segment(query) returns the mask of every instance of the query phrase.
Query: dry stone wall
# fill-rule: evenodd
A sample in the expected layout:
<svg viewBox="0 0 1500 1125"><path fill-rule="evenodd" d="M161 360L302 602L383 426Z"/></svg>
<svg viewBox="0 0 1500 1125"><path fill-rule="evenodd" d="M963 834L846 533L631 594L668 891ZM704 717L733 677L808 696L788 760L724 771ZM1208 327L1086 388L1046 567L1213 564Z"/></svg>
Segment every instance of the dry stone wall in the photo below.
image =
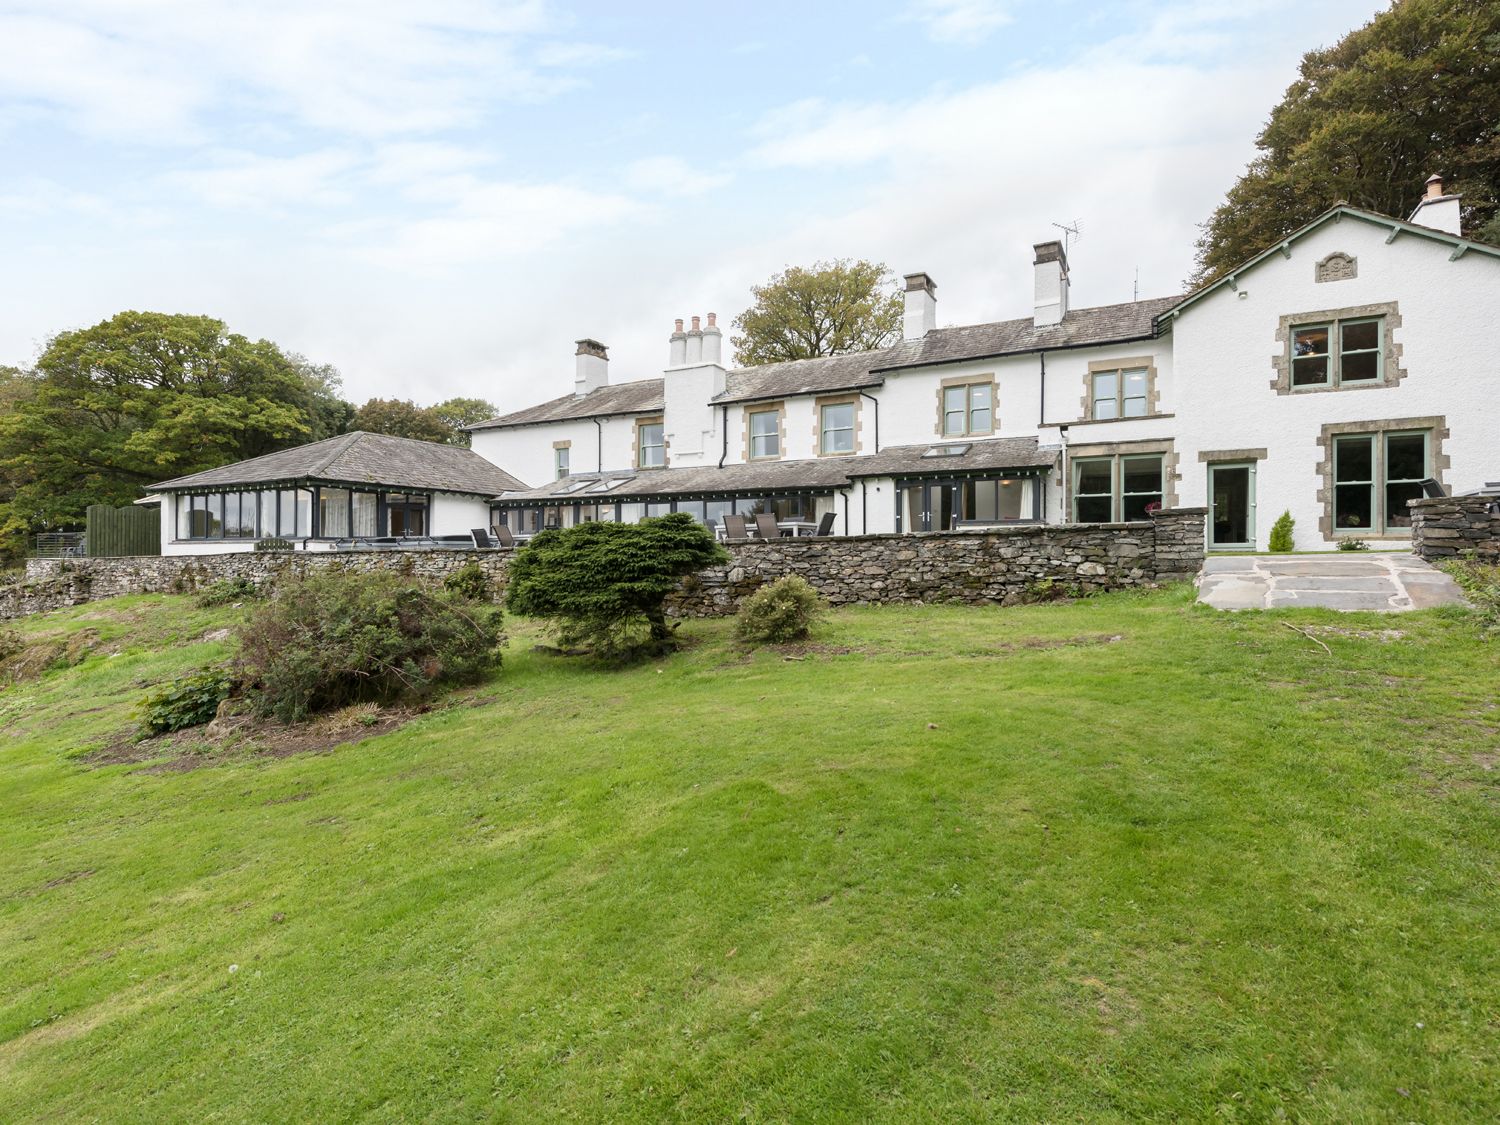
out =
<svg viewBox="0 0 1500 1125"><path fill-rule="evenodd" d="M1102 525L1029 525L980 531L746 541L729 544L731 563L690 576L668 607L681 616L713 616L735 612L738 600L765 582L789 574L801 574L834 604L925 603L1011 604L1050 590L1085 593L1134 587L1192 577L1204 556L1204 508L1165 510L1146 522ZM127 593L189 593L221 580L243 578L261 585L331 567L360 571L394 569L437 581L470 562L478 564L503 588L510 550L468 551L238 553L211 555L27 561L27 581L0 587L0 620Z"/></svg>
<svg viewBox="0 0 1500 1125"><path fill-rule="evenodd" d="M1472 557L1481 562L1493 565L1500 564L1500 507L1493 498L1471 496L1423 499L1411 502L1413 550L1423 559L1434 561L1456 557Z"/></svg>

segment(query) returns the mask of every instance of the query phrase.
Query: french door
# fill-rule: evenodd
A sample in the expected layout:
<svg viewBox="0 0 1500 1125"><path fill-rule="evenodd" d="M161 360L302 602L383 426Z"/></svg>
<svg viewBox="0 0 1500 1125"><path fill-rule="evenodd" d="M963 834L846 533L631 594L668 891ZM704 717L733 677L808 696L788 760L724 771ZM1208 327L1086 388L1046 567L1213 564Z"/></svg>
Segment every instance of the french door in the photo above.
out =
<svg viewBox="0 0 1500 1125"><path fill-rule="evenodd" d="M1210 548L1218 550L1248 550L1254 548L1255 534L1255 462L1240 464L1211 464L1208 469L1211 505L1210 534Z"/></svg>

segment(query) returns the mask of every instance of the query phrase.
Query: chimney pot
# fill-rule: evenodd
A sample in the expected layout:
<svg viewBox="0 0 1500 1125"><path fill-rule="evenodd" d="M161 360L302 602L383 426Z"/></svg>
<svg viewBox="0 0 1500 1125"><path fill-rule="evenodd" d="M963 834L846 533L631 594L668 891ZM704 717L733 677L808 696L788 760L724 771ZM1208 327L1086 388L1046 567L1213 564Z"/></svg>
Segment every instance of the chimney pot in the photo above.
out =
<svg viewBox="0 0 1500 1125"><path fill-rule="evenodd" d="M707 314L707 323L708 327L716 327L716 313L711 312Z"/></svg>
<svg viewBox="0 0 1500 1125"><path fill-rule="evenodd" d="M684 320L681 318L676 318L674 322L674 331L679 333L683 331L684 327Z"/></svg>
<svg viewBox="0 0 1500 1125"><path fill-rule="evenodd" d="M1462 219L1461 196L1447 193L1446 184L1442 176L1435 174L1427 179L1425 193L1407 221L1456 236L1462 236Z"/></svg>
<svg viewBox="0 0 1500 1125"><path fill-rule="evenodd" d="M700 331L700 317L695 315L691 319L691 331Z"/></svg>

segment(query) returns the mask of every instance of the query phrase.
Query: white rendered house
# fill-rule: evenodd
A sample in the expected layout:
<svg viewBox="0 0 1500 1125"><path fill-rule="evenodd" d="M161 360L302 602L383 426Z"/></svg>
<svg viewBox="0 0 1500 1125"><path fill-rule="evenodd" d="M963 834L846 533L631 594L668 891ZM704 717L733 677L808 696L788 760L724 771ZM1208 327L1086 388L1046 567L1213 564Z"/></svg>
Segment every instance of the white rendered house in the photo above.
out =
<svg viewBox="0 0 1500 1125"><path fill-rule="evenodd" d="M1061 243L1034 247L1034 309L1027 319L937 329L935 284L923 273L907 275L903 340L879 351L740 369L726 368L715 316L675 324L662 377L612 383L604 345L579 340L571 393L472 427L474 451L538 487L497 497L492 518L522 533L593 519L630 520L680 509L715 524L728 512L774 512L779 519L810 522L832 511L837 534L941 530L1019 522L1115 522L1141 519L1153 507L1208 506L1211 549L1264 549L1276 515L1292 512L1298 549L1329 549L1346 536L1393 548L1410 536L1405 504L1428 487L1462 492L1500 479L1500 361L1490 343L1500 322L1500 250L1462 237L1458 202L1435 177L1409 221L1339 205L1216 283L1192 294L1080 310L1069 306L1068 263Z"/></svg>
<svg viewBox="0 0 1500 1125"><path fill-rule="evenodd" d="M1023 319L938 329L936 286L925 273L906 275L903 340L876 351L738 369L727 367L715 315L676 322L660 377L618 381L601 342L578 340L572 381L558 397L471 427L472 451L373 435L349 435L153 486L163 497L163 553L242 550L273 534L313 550L503 526L520 535L586 520L628 521L679 510L715 526L729 513L768 513L804 532L830 518L832 534L931 532L1010 523L1135 522L1156 508L1207 506L1210 549L1265 549L1275 516L1290 511L1299 550L1330 549L1349 536L1390 548L1410 539L1406 503L1427 490L1474 491L1500 479L1500 361L1492 342L1500 325L1500 249L1462 236L1459 202L1435 176L1407 221L1337 205L1279 244L1195 293L1092 308L1071 308L1067 256L1057 241L1033 247L1034 306Z"/></svg>

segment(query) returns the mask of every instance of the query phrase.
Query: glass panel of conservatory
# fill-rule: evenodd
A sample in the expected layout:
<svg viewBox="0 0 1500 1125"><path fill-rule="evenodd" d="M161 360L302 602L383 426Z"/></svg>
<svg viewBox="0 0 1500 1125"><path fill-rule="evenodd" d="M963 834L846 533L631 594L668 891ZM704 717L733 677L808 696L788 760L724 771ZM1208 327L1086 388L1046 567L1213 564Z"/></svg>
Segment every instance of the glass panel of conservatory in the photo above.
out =
<svg viewBox="0 0 1500 1125"><path fill-rule="evenodd" d="M312 536L313 493L311 489L297 489L295 494L296 508L296 535L305 537Z"/></svg>
<svg viewBox="0 0 1500 1125"><path fill-rule="evenodd" d="M347 537L350 533L349 522L349 491L344 489L323 488L319 489L319 536L323 538Z"/></svg>
<svg viewBox="0 0 1500 1125"><path fill-rule="evenodd" d="M370 537L377 535L377 494L356 491L353 496L353 520L352 533L357 536Z"/></svg>
<svg viewBox="0 0 1500 1125"><path fill-rule="evenodd" d="M1027 493L1027 480L1003 480L998 483L998 518L1005 520L1018 520L1023 518L1022 512L1030 510L1022 506Z"/></svg>

